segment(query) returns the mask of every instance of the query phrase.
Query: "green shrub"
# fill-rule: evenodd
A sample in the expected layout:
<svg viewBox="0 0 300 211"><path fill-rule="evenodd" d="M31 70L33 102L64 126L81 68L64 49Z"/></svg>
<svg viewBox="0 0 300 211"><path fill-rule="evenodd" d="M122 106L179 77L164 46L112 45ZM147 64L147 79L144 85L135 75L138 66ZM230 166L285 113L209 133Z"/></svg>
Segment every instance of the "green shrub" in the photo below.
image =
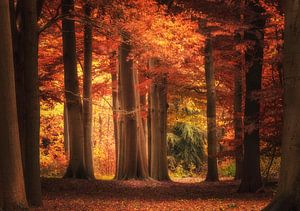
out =
<svg viewBox="0 0 300 211"><path fill-rule="evenodd" d="M189 124L185 123L177 123L171 130L167 135L168 147L168 154L169 168L171 172L178 176L190 176L200 171L204 161L205 157L205 144L206 140L205 133L198 128Z"/></svg>

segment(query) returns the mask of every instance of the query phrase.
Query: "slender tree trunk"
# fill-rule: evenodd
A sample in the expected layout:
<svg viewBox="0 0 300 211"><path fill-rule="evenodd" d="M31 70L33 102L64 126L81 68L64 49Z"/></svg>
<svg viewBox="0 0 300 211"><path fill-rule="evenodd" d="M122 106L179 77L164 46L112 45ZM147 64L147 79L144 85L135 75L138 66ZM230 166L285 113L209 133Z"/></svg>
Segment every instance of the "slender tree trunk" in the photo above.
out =
<svg viewBox="0 0 300 211"><path fill-rule="evenodd" d="M76 50L75 26L74 22L71 18L72 14L71 14L74 10L74 0L62 0L62 15L68 15L69 17L62 19L63 51L64 71L65 95L66 99L68 116L69 128L69 133L71 149L70 159L68 167L66 173L64 177L69 178L87 178L87 175L85 167L84 154L84 135L82 115L82 107L80 94L79 89L79 85L77 69Z"/></svg>
<svg viewBox="0 0 300 211"><path fill-rule="evenodd" d="M117 105L119 104L118 99L118 67L116 59L116 52L113 52L110 57L110 63L112 87L112 95L113 117L114 137L115 147L115 151L116 159L115 157L116 165L117 167L118 165L118 158L117 158L119 146L119 129L118 131L119 125L119 121L120 123L119 116L119 112L117 111L119 106ZM115 172L115 179L117 175L117 172Z"/></svg>
<svg viewBox="0 0 300 211"><path fill-rule="evenodd" d="M148 131L147 132L147 137L148 153L148 170L150 176L151 174L151 159L152 161L151 153L152 155L151 150L151 126L152 128L151 123L151 101L150 96L151 86L148 93L148 100L147 98L148 103L148 107L147 122Z"/></svg>
<svg viewBox="0 0 300 211"><path fill-rule="evenodd" d="M245 64L244 52L240 51L239 53L240 59L237 65L236 70L234 74L234 121L235 141L236 145L235 154L236 172L235 170L235 180L239 180L242 178L243 168L243 138L244 134L243 127L244 127L243 118L244 114L243 109L244 80ZM244 20L245 0L238 1L240 12L240 18L241 24L244 24ZM244 32L239 32L235 34L235 38L236 42L240 44L244 41Z"/></svg>
<svg viewBox="0 0 300 211"><path fill-rule="evenodd" d="M151 178L162 181L170 179L168 173L167 150L167 105L167 77L164 73L163 75L159 75L155 77L151 85L149 97L150 97L151 121L151 146L150 144L151 150L151 159L150 163L151 167L150 174ZM156 59L150 59L150 68L155 68L158 64Z"/></svg>
<svg viewBox="0 0 300 211"><path fill-rule="evenodd" d="M242 171L243 153L243 144L242 146L243 140L243 118L242 120L243 108L242 103L243 101L242 96L243 92L243 88L242 83L243 83L241 70L237 70L235 74L235 78L234 103L234 122L235 140L236 146L235 153L236 169L235 176L235 180L237 180L241 179L242 175Z"/></svg>
<svg viewBox="0 0 300 211"><path fill-rule="evenodd" d="M299 78L300 72L300 51L299 47L300 43L300 2L297 0L289 0L285 2L286 13L285 20L284 55L284 68L285 72L284 77L284 122L282 144L281 152L282 152L280 177L277 195L270 205L265 210L275 211L288 210L300 210L300 200L299 202L300 194L300 158L299 154L300 144L300 109L299 111L300 103L300 82Z"/></svg>
<svg viewBox="0 0 300 211"><path fill-rule="evenodd" d="M262 185L260 166L259 122L260 105L259 100L254 98L254 94L261 90L262 69L263 61L264 39L264 33L265 19L262 14L263 10L259 5L258 1L256 2L248 1L246 7L248 10L245 14L245 22L250 24L249 28L245 32L244 39L253 43L247 47L245 54L245 60L247 69L246 74L246 97L245 101L244 140L244 149L243 172L241 184L239 190L241 192L256 192Z"/></svg>
<svg viewBox="0 0 300 211"><path fill-rule="evenodd" d="M0 210L21 210L27 207L25 188L22 166L20 146L17 113L15 89L12 40L10 21L9 4L8 0L2 0L0 3L0 35L1 39L0 46L0 100L0 157Z"/></svg>
<svg viewBox="0 0 300 211"><path fill-rule="evenodd" d="M118 152L118 171L117 179L143 179L148 177L148 170L145 146L145 137L143 133L140 113L139 96L137 86L137 73L134 69L132 59L128 59L131 49L130 40L130 36L127 32L122 32L122 42L119 51L120 75L119 73L120 81L119 91L120 90L121 109L123 121L121 128L120 144Z"/></svg>
<svg viewBox="0 0 300 211"><path fill-rule="evenodd" d="M147 120L147 116L145 112L147 112L147 105L148 107L147 102L148 104L147 100L147 96L148 95L144 94L140 96L141 111L142 113L141 118L142 116L142 126L144 133L146 144L145 148L146 150L146 158L149 159L149 153L148 155L149 150L148 147L149 149L148 140L148 129Z"/></svg>
<svg viewBox="0 0 300 211"><path fill-rule="evenodd" d="M93 164L92 141L92 84L92 26L87 22L84 27L84 70L83 93L83 115L84 137L84 149L85 161L87 177L90 179L95 179L94 172ZM88 19L91 15L91 7L87 1L84 7L84 14Z"/></svg>
<svg viewBox="0 0 300 211"><path fill-rule="evenodd" d="M206 179L206 181L219 181L218 174L217 157L218 143L216 133L216 98L215 81L215 77L213 61L213 56L212 41L210 37L207 37L205 44L205 75L206 79L207 97L207 128L208 150L208 169Z"/></svg>
<svg viewBox="0 0 300 211"><path fill-rule="evenodd" d="M69 125L68 120L67 107L65 102L64 105L64 115L63 113L64 117L64 148L66 153L69 159L70 153L70 147L69 132Z"/></svg>

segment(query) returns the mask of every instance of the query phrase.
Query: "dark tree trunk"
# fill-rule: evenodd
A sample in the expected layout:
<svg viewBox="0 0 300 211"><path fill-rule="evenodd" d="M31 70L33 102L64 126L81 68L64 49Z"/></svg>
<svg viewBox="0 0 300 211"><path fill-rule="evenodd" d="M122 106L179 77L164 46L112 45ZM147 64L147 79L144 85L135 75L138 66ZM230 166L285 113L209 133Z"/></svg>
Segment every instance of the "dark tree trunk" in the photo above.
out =
<svg viewBox="0 0 300 211"><path fill-rule="evenodd" d="M38 45L37 22L37 12L36 1L22 1L22 12L24 43L24 86L25 102L24 106L25 112L25 136L24 143L25 145L24 150L25 158L24 165L25 163L24 172L27 197L29 205L38 206L42 204L41 194L40 173L40 163L39 159L40 155L39 148L40 119L39 85L38 70Z"/></svg>
<svg viewBox="0 0 300 211"><path fill-rule="evenodd" d="M150 100L151 122L151 145L149 146L151 149L150 174L151 178L161 181L170 179L168 173L167 150L167 89L167 76L164 74L155 76L155 77L151 85L149 96ZM150 59L150 68L155 68L158 64L157 59Z"/></svg>
<svg viewBox="0 0 300 211"><path fill-rule="evenodd" d="M244 136L244 149L243 172L241 184L239 190L241 192L256 192L262 185L260 166L259 120L260 104L258 99L254 97L254 94L261 90L262 69L263 61L264 39L264 34L265 18L262 14L264 11L259 5L258 1L248 1L246 4L245 21L250 27L245 31L244 38L247 41L251 43L247 48L245 53L246 71L246 97L245 101Z"/></svg>
<svg viewBox="0 0 300 211"><path fill-rule="evenodd" d="M205 76L206 80L207 98L207 128L208 150L208 162L207 160L208 169L206 179L206 181L219 181L218 174L217 157L218 143L216 133L216 98L215 81L215 77L213 60L213 56L212 41L210 37L207 37L205 44Z"/></svg>
<svg viewBox="0 0 300 211"><path fill-rule="evenodd" d="M92 107L92 27L90 23L86 23L84 27L84 67L83 96L83 115L84 137L84 149L85 161L87 177L90 179L95 179L94 172L93 164L92 141L92 112L93 114ZM91 6L87 2L84 7L84 13L87 19L91 16Z"/></svg>
<svg viewBox="0 0 300 211"><path fill-rule="evenodd" d="M71 19L74 8L74 0L62 0L62 14L70 17L62 19L63 50L64 72L65 93L67 108L69 127L69 134L71 150L70 153L70 159L68 167L64 177L69 178L87 178L87 175L85 167L84 154L84 135L82 115L82 107L80 94L79 89L78 73L77 72L76 48L75 27L74 20Z"/></svg>
<svg viewBox="0 0 300 211"><path fill-rule="evenodd" d="M300 51L299 47L300 43L300 5L299 1L293 0L285 1L285 8L286 12L285 21L284 54L284 68L285 72L284 77L284 122L282 144L281 152L282 152L280 177L277 195L271 203L265 210L276 211L286 210L284 211L300 210L300 164L299 166L300 160L299 152L300 146L300 109L299 111L300 103L300 82L299 78L300 72Z"/></svg>
<svg viewBox="0 0 300 211"><path fill-rule="evenodd" d="M27 207L25 188L22 166L20 144L19 137L17 113L15 89L12 40L10 21L9 4L8 0L2 0L0 3L0 35L1 39L0 46L0 100L0 157L0 210L21 210Z"/></svg>
<svg viewBox="0 0 300 211"><path fill-rule="evenodd" d="M137 86L137 73L134 69L132 59L128 59L131 49L129 33L123 32L122 35L122 42L119 49L120 87L119 87L122 121L119 147L118 154L118 171L117 179L144 179L148 177L148 170L145 145L145 137L143 133L140 113L139 96Z"/></svg>

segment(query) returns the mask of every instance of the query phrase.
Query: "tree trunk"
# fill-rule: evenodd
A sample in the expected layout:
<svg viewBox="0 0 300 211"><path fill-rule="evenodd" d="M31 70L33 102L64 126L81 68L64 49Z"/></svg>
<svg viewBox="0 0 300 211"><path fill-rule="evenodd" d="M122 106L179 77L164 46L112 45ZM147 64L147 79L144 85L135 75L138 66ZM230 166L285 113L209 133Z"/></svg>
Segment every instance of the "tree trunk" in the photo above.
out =
<svg viewBox="0 0 300 211"><path fill-rule="evenodd" d="M22 166L20 146L18 124L16 101L14 77L13 52L12 45L12 39L10 22L9 5L8 0L0 1L0 35L1 39L0 46L0 100L0 157L0 210L21 210L27 207L25 188Z"/></svg>
<svg viewBox="0 0 300 211"><path fill-rule="evenodd" d="M77 74L76 46L75 29L74 20L71 19L72 14L71 14L74 10L74 0L62 0L62 15L68 15L68 17L63 19L62 22L63 48L64 76L65 90L65 94L67 106L68 119L69 125L69 135L71 148L70 159L68 167L64 177L69 178L87 178L87 175L85 167L84 154L84 135L82 115L82 107L80 94L79 89L78 72Z"/></svg>
<svg viewBox="0 0 300 211"><path fill-rule="evenodd" d="M84 150L86 171L88 179L95 179L94 172L93 164L92 141L92 26L87 22L84 27L84 67L83 96L83 115L84 137ZM91 6L86 1L84 8L85 17L89 18L91 15Z"/></svg>
<svg viewBox="0 0 300 211"><path fill-rule="evenodd" d="M70 154L70 148L69 131L69 125L68 120L67 107L65 102L64 105L64 115L63 113L64 117L64 146L65 152L68 158L69 158Z"/></svg>
<svg viewBox="0 0 300 211"><path fill-rule="evenodd" d="M112 87L112 96L113 122L114 132L115 152L116 157L115 161L116 167L118 164L118 160L117 158L119 146L119 122L119 115L118 108L119 110L118 93L118 67L116 59L116 52L113 52L110 57L110 63ZM117 172L115 172L115 179L117 175Z"/></svg>
<svg viewBox="0 0 300 211"><path fill-rule="evenodd" d="M235 176L235 180L240 180L242 176L242 172L243 152L243 145L242 147L243 139L243 121L242 117L243 111L243 107L242 105L243 101L242 96L243 92L243 88L242 83L243 83L242 76L242 70L237 70L235 74L235 78L234 101L234 122L235 140L236 146L235 153L236 169Z"/></svg>
<svg viewBox="0 0 300 211"><path fill-rule="evenodd" d="M121 131L118 155L118 171L117 179L143 179L148 177L148 170L145 146L145 137L143 133L140 113L139 96L137 85L137 72L133 69L133 60L128 58L131 50L130 40L130 36L127 32L122 32L122 42L119 51L120 85L119 89L121 105L121 113L123 120Z"/></svg>
<svg viewBox="0 0 300 211"><path fill-rule="evenodd" d="M216 98L215 81L215 77L213 61L213 56L212 41L210 37L207 37L205 44L205 73L207 93L207 128L208 150L208 159L207 163L208 165L208 169L206 179L206 181L219 181L218 174L217 157L218 143L216 133Z"/></svg>
<svg viewBox="0 0 300 211"><path fill-rule="evenodd" d="M280 177L277 195L273 201L265 210L275 211L284 210L300 210L300 200L299 202L300 194L300 158L299 154L300 144L300 109L299 111L300 103L300 82L299 78L300 72L300 51L299 47L300 43L300 18L299 14L300 10L300 2L296 0L285 1L286 11L285 21L284 54L284 68L285 72L284 81L284 122L282 144L281 152L282 152Z"/></svg>
<svg viewBox="0 0 300 211"><path fill-rule="evenodd" d="M170 179L168 173L167 150L167 89L167 76L165 74L156 76L155 77L151 85L149 97L150 99L151 123L151 146L150 144L151 149L150 174L151 178L161 181ZM155 68L158 64L157 59L150 59L150 68Z"/></svg>
<svg viewBox="0 0 300 211"><path fill-rule="evenodd" d="M40 113L39 90L38 63L38 41L37 28L36 1L23 1L23 16L24 38L24 70L25 92L26 104L25 102L26 123L25 128L26 132L25 141L25 180L27 199L30 205L37 206L42 204L41 194L40 173L40 159L39 144L40 122Z"/></svg>
<svg viewBox="0 0 300 211"><path fill-rule="evenodd" d="M257 2L248 1L246 7L248 9L245 13L245 22L250 24L249 28L245 31L244 38L251 43L247 48L245 53L246 71L246 97L245 101L244 138L244 149L243 172L241 184L238 192L256 192L262 185L260 166L259 122L260 105L259 100L254 98L254 94L261 90L262 69L263 61L264 39L264 33L265 19L262 14L263 10Z"/></svg>

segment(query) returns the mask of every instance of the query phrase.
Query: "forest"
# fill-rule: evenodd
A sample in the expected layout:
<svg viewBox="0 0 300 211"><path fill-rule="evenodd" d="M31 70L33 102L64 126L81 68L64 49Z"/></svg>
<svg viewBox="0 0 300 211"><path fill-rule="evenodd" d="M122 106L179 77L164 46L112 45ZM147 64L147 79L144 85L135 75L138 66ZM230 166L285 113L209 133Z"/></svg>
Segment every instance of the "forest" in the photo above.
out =
<svg viewBox="0 0 300 211"><path fill-rule="evenodd" d="M300 211L300 10L300 0L26 0L0 0L0 211L25 210L225 210Z"/></svg>

